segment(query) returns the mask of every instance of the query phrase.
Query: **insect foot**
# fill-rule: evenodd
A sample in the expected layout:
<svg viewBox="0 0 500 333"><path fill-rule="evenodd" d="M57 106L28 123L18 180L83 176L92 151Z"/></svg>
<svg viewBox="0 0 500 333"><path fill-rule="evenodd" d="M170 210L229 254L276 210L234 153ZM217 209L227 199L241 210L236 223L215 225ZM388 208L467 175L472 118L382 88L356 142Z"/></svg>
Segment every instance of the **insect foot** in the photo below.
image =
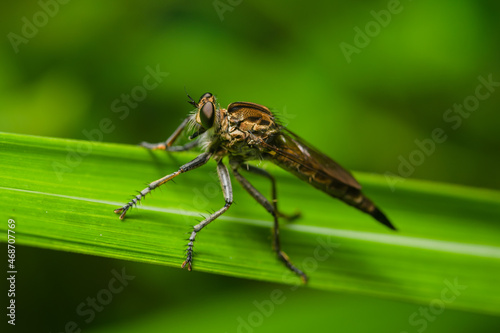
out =
<svg viewBox="0 0 500 333"><path fill-rule="evenodd" d="M182 263L181 268L185 268L186 264L187 265L188 271L192 271L192 252L190 251L188 251L188 254L186 260Z"/></svg>
<svg viewBox="0 0 500 333"><path fill-rule="evenodd" d="M120 220L123 220L126 214L126 213L130 207L130 205L128 204L120 208L114 210L114 213L119 214L120 214Z"/></svg>
<svg viewBox="0 0 500 333"><path fill-rule="evenodd" d="M192 269L193 251L194 241L196 234L196 230L194 230L190 236L188 246L186 252L186 260L182 263L181 268L185 268L186 264L188 269L190 272Z"/></svg>
<svg viewBox="0 0 500 333"><path fill-rule="evenodd" d="M299 276L304 284L307 284L308 280L308 276L294 265L290 260L287 254L280 250L278 251L277 252L278 258L283 261L286 266L292 271Z"/></svg>
<svg viewBox="0 0 500 333"><path fill-rule="evenodd" d="M138 191L138 195L134 196L132 200L122 207L114 210L114 213L118 214L121 213L120 218L122 220L123 220L129 208L133 206L137 206L137 203L141 201L146 195L147 194L151 192L151 190L158 186L156 183L162 180L162 179L148 185L148 187L141 191Z"/></svg>
<svg viewBox="0 0 500 333"><path fill-rule="evenodd" d="M279 211L277 211L277 216L282 218L284 219L288 222L292 222L300 218L301 217L301 213L300 212L296 212L292 214L286 214Z"/></svg>

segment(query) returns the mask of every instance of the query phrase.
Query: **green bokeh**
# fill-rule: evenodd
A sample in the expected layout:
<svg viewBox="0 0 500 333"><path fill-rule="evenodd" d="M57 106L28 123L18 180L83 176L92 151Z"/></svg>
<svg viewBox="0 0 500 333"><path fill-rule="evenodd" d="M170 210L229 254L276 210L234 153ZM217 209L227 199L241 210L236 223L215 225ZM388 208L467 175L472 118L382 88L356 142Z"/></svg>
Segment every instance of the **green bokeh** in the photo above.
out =
<svg viewBox="0 0 500 333"><path fill-rule="evenodd" d="M444 118L455 104L473 103L480 76L500 83L499 3L491 1L402 1L389 16L392 1L363 1L351 4L341 1L231 1L176 1L73 1L55 6L53 0L10 3L0 5L0 29L5 38L0 46L0 131L88 140L85 132L98 128L102 119L110 118L114 130L103 134L102 141L136 144L142 140L157 142L166 139L192 107L186 102L185 88L195 99L207 90L217 95L221 106L240 100L265 104L275 110L286 125L349 169L401 176L439 181L498 189L500 185L498 174L500 138L497 131L499 126L500 85L480 92L487 95L462 116L447 122ZM150 330L191 328L237 331L237 316L245 317L254 310L252 302L262 300L278 286L183 271L25 248L19 255L26 274L18 299L26 307L18 322L44 331L61 332L66 322L78 318L74 311L77 305L106 285L112 268L130 267L137 280L90 323L80 327L86 331L110 330L116 325L122 329L147 322ZM351 296L304 290L296 292L254 331L331 327L337 331L418 331L421 325L410 325L409 318L420 306ZM487 332L494 318L447 310L426 326L426 332L467 331L472 327ZM153 89L124 114L123 94L140 93L148 67L170 73ZM422 153L415 140L429 144L434 129L441 128L448 139L436 144L431 154ZM12 45L13 34L22 37L24 32L33 35L18 45ZM401 159L408 161L413 157L413 172L401 168ZM213 5L219 2L231 8L220 15ZM348 56L341 50L348 44L358 49ZM40 25L31 32L23 18ZM53 15L44 14L44 5ZM358 27L368 38L358 34Z"/></svg>

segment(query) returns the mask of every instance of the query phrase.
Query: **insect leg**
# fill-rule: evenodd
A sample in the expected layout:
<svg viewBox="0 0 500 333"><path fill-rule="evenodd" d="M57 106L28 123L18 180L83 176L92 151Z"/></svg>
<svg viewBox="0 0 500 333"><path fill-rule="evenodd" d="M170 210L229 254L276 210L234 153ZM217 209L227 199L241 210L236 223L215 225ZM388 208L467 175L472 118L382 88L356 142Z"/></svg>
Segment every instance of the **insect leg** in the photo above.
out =
<svg viewBox="0 0 500 333"><path fill-rule="evenodd" d="M256 174L263 176L267 178L271 181L271 190L272 202L274 209L279 217L282 217L289 221L292 221L299 217L300 217L300 213L296 213L292 215L285 214L278 210L277 205L277 198L276 181L273 175L261 168L245 163L246 164L242 164L242 170L244 170Z"/></svg>
<svg viewBox="0 0 500 333"><path fill-rule="evenodd" d="M193 160L180 167L177 171L161 178L149 184L146 188L141 191L129 202L120 208L114 210L114 212L118 214L121 212L120 219L123 219L128 209L134 205L149 193L156 188L174 178L180 174L191 170L201 166L207 163L211 156L210 152L201 154Z"/></svg>
<svg viewBox="0 0 500 333"><path fill-rule="evenodd" d="M237 180L248 193L258 202L272 215L274 219L273 236L273 247L276 252L278 257L290 270L299 275L303 282L306 283L308 279L307 275L295 266L290 260L287 254L281 250L280 242L279 237L279 229L278 216L274 207L251 183L238 172L238 167L241 166L237 163L231 163L232 170L234 175Z"/></svg>
<svg viewBox="0 0 500 333"><path fill-rule="evenodd" d="M199 141L197 140L193 140L195 141L191 141L184 145L180 146L166 146L166 144L162 142L162 143L153 144L146 142L142 142L140 145L143 147L154 150L164 150L174 152L186 151L191 149L198 145Z"/></svg>
<svg viewBox="0 0 500 333"><path fill-rule="evenodd" d="M214 213L209 216L198 224L193 227L193 230L189 238L188 246L186 252L186 260L182 263L181 267L183 268L187 265L188 270L192 270L193 253L193 249L195 238L198 232L202 229L207 225L216 219L229 209L233 201L233 195L231 182L228 170L226 166L220 160L217 166L217 170L223 192L225 201L225 205L220 209Z"/></svg>
<svg viewBox="0 0 500 333"><path fill-rule="evenodd" d="M177 151L188 150L197 145L192 143L191 142L184 146L178 146L172 147L172 145L180 135L184 129L187 125L191 117L189 116L183 120L183 121L166 141L154 144L145 142L142 142L140 145L146 148L151 149L156 149L172 151ZM191 144L193 146L186 147ZM181 147L186 149L179 149ZM169 149L171 148L177 148L175 149Z"/></svg>

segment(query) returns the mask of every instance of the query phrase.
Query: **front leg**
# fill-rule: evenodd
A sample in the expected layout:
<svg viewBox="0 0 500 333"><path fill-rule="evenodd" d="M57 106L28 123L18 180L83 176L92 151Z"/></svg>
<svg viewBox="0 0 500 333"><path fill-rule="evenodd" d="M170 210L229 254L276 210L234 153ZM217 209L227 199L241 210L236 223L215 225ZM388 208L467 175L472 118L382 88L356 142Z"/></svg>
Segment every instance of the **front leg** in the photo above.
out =
<svg viewBox="0 0 500 333"><path fill-rule="evenodd" d="M140 146L153 150L164 150L172 152L176 152L185 151L189 150L197 146L199 142L199 140L198 139L181 146L168 146L163 142L158 143L154 144L146 142L141 142Z"/></svg>
<svg viewBox="0 0 500 333"><path fill-rule="evenodd" d="M166 141L154 144L143 142L140 145L146 148L155 150L156 149L172 151L177 151L188 150L197 145L197 141L196 143L189 143L184 146L178 146L172 147L172 146L180 135L187 125L192 116L189 116L183 120L183 121Z"/></svg>
<svg viewBox="0 0 500 333"><path fill-rule="evenodd" d="M203 153L197 157L193 160L180 167L178 171L161 178L149 184L146 188L141 191L129 202L120 208L114 210L114 213L120 214L120 220L124 218L129 208L135 205L144 197L153 190L179 175L180 174L191 170L199 167L207 163L211 156L211 153Z"/></svg>
<svg viewBox="0 0 500 333"><path fill-rule="evenodd" d="M186 265L190 272L192 268L193 254L193 249L195 238L198 232L221 215L228 210L231 205L233 201L233 197L231 181L227 167L220 160L217 166L217 170L223 192L225 201L225 205L220 209L206 218L206 219L201 222L193 227L193 230L189 238L188 246L186 252L186 259L181 266L183 269Z"/></svg>

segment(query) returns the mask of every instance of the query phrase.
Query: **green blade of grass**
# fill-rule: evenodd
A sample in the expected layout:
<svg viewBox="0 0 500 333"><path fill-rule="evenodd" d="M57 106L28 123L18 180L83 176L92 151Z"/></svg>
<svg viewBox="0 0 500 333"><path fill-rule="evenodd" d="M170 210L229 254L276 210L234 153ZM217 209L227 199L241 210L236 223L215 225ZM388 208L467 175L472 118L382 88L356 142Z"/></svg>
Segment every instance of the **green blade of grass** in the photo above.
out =
<svg viewBox="0 0 500 333"><path fill-rule="evenodd" d="M500 287L497 281L500 274L500 193L495 191L419 181L400 181L393 191L383 176L356 174L366 192L386 213L400 231L394 232L386 229L370 217L316 190L272 165L267 167L277 178L280 209L288 214L300 210L303 217L289 224L282 223L281 236L282 246L294 263L310 275L308 287L364 294L496 315L500 315ZM136 209L129 211L125 220L121 222L112 211L129 200L136 190L142 190L147 183L173 171L196 156L195 153L177 153L153 152L134 146L37 137L0 133L0 209L3 221L0 227L5 236L9 219L15 219L16 244L181 267L190 227L209 213L223 206L224 201L216 175L214 162L178 177L154 192ZM195 245L194 270L290 284L292 289L301 282L276 259L271 247L271 216L234 182L233 186L235 203L226 214L199 233ZM248 177L264 194L270 191L269 182L254 176Z"/></svg>

